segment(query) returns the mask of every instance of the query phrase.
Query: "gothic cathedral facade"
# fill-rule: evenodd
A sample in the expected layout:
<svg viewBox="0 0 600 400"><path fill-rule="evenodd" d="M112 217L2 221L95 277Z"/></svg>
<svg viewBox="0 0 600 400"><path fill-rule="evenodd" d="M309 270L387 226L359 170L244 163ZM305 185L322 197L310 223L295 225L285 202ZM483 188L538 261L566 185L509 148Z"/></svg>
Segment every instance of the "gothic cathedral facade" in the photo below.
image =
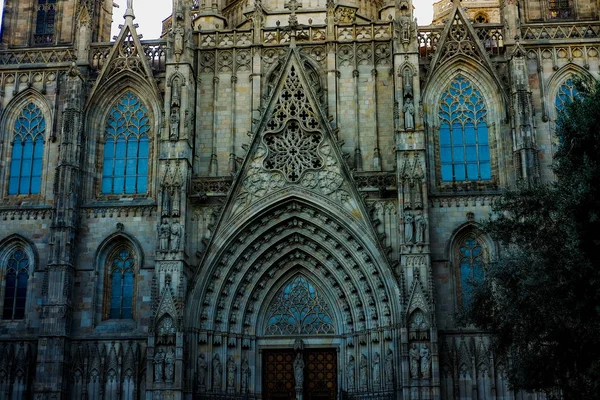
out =
<svg viewBox="0 0 600 400"><path fill-rule="evenodd" d="M0 399L145 399L279 399L534 400L541 396L510 391L505 375L511 359L493 351L488 334L456 321L456 314L469 302L472 279L483 279L485 267L501 250L480 227L496 198L520 180L550 182L557 113L578 95L575 80L595 81L600 67L600 25L597 0L441 0L435 4L434 23L420 27L413 17L413 0L173 0L173 15L164 21L161 40L143 40L137 33L133 0L128 0L119 35L110 41L113 0L5 0L0 51L0 280Z"/></svg>

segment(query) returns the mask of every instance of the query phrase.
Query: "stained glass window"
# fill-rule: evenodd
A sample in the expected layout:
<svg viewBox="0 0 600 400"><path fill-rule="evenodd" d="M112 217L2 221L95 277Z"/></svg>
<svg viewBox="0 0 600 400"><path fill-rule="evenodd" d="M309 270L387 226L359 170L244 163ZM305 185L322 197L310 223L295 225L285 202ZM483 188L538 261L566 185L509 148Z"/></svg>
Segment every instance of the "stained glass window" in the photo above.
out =
<svg viewBox="0 0 600 400"><path fill-rule="evenodd" d="M41 183L42 163L44 151L44 138L46 127L45 119L40 109L33 103L29 103L20 113L15 123L14 128L11 159L9 175L9 184L8 195L31 194L38 194L40 191Z"/></svg>
<svg viewBox="0 0 600 400"><path fill-rule="evenodd" d="M8 260L8 264L6 269L5 284L5 291L3 309L3 319L8 320L14 320L23 319L25 315L25 309L30 266L28 257L22 249L18 248L12 252Z"/></svg>
<svg viewBox="0 0 600 400"><path fill-rule="evenodd" d="M133 313L134 277L134 258L126 248L121 248L112 260L110 270L110 288L109 319L133 319Z"/></svg>
<svg viewBox="0 0 600 400"><path fill-rule="evenodd" d="M580 94L574 83L573 79L569 78L560 86L558 92L556 96L555 102L556 110L559 112L563 111L568 104L572 103L575 99L579 98Z"/></svg>
<svg viewBox="0 0 600 400"><path fill-rule="evenodd" d="M150 125L147 108L141 103L140 99L131 92L127 92L110 111L105 130L104 163L103 167L102 194L142 194L147 192L149 145L149 137Z"/></svg>
<svg viewBox="0 0 600 400"><path fill-rule="evenodd" d="M333 320L330 313L328 304L320 295L314 285L302 276L297 276L284 286L272 301L267 314L267 324L265 333L268 335L300 335L323 334L334 334Z"/></svg>
<svg viewBox="0 0 600 400"><path fill-rule="evenodd" d="M442 96L439 112L441 122L439 136L440 144L441 177L443 182L491 180L491 168L487 116L488 115L482 95L472 84L469 80L459 75L454 80Z"/></svg>
<svg viewBox="0 0 600 400"><path fill-rule="evenodd" d="M460 282L460 288L462 303L463 307L471 302L473 282L481 281L484 277L484 251L482 245L470 235L461 243L459 256Z"/></svg>

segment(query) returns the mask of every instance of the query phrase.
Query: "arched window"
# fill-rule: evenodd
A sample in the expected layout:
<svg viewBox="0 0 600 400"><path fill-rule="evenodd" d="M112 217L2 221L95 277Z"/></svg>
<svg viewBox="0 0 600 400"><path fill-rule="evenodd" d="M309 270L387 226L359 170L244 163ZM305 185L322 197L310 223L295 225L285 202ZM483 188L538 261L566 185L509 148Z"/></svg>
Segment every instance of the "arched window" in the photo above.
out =
<svg viewBox="0 0 600 400"><path fill-rule="evenodd" d="M135 260L130 250L125 247L121 247L115 251L109 259L108 282L108 288L107 293L109 294L107 319L133 319L133 305L135 278L134 274L135 268Z"/></svg>
<svg viewBox="0 0 600 400"><path fill-rule="evenodd" d="M28 282L30 270L30 262L25 251L21 248L15 248L8 258L6 267L5 284L5 291L3 307L3 320L19 320L24 318L26 302Z"/></svg>
<svg viewBox="0 0 600 400"><path fill-rule="evenodd" d="M569 0L549 0L548 3L549 19L568 19L572 17L572 12L571 5Z"/></svg>
<svg viewBox="0 0 600 400"><path fill-rule="evenodd" d="M147 192L148 179L149 147L149 139L150 125L147 108L143 105L138 97L131 92L126 92L118 101L116 105L112 107L109 113L105 129L104 161L102 183L102 194L143 194Z"/></svg>
<svg viewBox="0 0 600 400"><path fill-rule="evenodd" d="M11 161L10 165L8 195L31 194L39 194L41 185L42 163L44 151L44 139L46 127L46 121L40 109L33 102L26 105L17 118L14 126Z"/></svg>
<svg viewBox="0 0 600 400"><path fill-rule="evenodd" d="M463 76L459 75L452 82L442 96L439 108L440 126L439 138L440 148L440 160L441 178L442 182L465 181L483 181L492 179L488 128L487 119L488 115L483 97L479 91Z"/></svg>
<svg viewBox="0 0 600 400"><path fill-rule="evenodd" d="M473 282L481 281L484 277L484 266L486 262L485 246L482 241L472 234L468 234L459 239L456 251L457 267L457 273L458 277L457 282L459 297L459 305L464 306L470 303L472 296Z"/></svg>
<svg viewBox="0 0 600 400"><path fill-rule="evenodd" d="M37 44L50 43L53 41L55 24L56 6L56 0L38 0L38 3L36 20L35 43Z"/></svg>
<svg viewBox="0 0 600 400"><path fill-rule="evenodd" d="M335 333L332 319L327 302L320 295L312 283L302 276L297 276L283 287L273 300L268 310L267 317L267 324L265 333L268 335L327 334L331 334Z"/></svg>
<svg viewBox="0 0 600 400"><path fill-rule="evenodd" d="M572 78L568 78L559 88L555 100L555 104L557 112L562 112L568 104L572 103L576 99L580 96L580 94Z"/></svg>

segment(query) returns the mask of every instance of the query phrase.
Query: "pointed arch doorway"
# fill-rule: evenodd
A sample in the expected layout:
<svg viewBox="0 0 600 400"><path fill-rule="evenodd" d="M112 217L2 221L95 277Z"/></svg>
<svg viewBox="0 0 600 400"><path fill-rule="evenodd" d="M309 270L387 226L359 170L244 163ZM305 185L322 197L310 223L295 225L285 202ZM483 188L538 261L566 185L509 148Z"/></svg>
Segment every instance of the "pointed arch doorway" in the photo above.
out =
<svg viewBox="0 0 600 400"><path fill-rule="evenodd" d="M295 338L293 348L264 348L262 355L263 400L337 400L337 384L338 376L337 349L332 346L330 335L335 335L335 324L331 307L318 288L303 274L299 274L288 280L271 300L265 319L263 332L267 342L272 338ZM305 347L305 340L309 340L313 346Z"/></svg>

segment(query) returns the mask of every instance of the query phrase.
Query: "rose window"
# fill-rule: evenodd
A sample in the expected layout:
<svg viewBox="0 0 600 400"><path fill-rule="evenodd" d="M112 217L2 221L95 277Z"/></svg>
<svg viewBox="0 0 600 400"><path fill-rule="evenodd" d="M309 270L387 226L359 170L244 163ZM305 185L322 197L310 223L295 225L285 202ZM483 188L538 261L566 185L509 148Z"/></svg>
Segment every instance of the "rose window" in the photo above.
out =
<svg viewBox="0 0 600 400"><path fill-rule="evenodd" d="M299 121L291 119L281 132L265 134L264 140L268 148L269 152L264 162L265 168L269 170L276 170L282 172L288 181L293 182L298 182L305 171L318 169L322 167L324 163L318 152L318 148L322 141L323 137L321 133L317 132L308 132L301 128Z"/></svg>

